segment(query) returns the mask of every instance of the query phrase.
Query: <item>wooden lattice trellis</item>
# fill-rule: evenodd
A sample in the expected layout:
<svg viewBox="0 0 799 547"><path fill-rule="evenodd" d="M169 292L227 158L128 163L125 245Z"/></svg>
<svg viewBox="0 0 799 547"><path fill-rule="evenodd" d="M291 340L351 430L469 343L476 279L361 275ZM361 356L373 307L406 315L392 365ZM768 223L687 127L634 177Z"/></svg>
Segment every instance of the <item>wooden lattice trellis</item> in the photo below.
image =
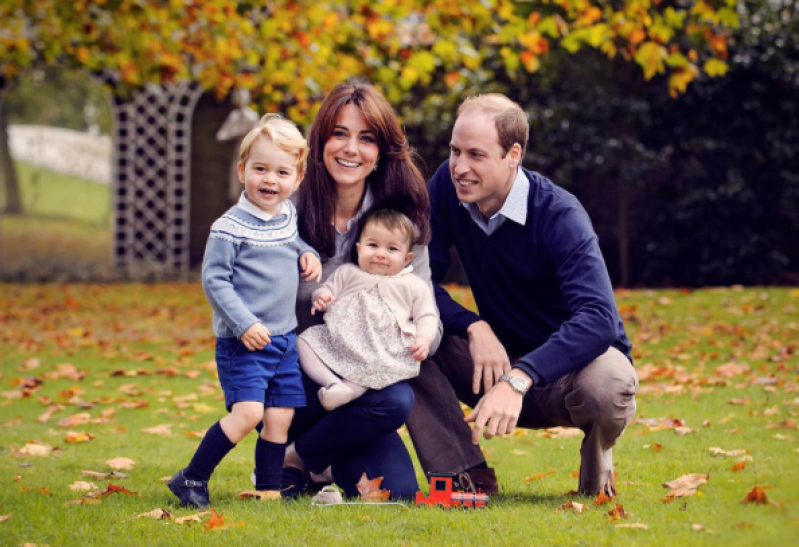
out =
<svg viewBox="0 0 799 547"><path fill-rule="evenodd" d="M185 273L190 265L188 248L190 213L191 125L194 109L203 91L194 83L164 86L148 86L139 90L126 102L118 98L113 101L116 124L116 153L114 169L116 223L113 249L115 265L123 271L135 276L152 273Z"/></svg>

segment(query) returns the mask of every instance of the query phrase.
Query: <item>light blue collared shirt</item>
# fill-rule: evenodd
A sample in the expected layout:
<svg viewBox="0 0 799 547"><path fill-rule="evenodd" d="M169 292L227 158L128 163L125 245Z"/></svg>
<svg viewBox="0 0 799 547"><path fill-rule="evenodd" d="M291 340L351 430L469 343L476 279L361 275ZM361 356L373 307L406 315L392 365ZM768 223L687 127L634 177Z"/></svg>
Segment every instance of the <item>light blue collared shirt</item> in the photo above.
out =
<svg viewBox="0 0 799 547"><path fill-rule="evenodd" d="M461 202L461 205L466 208L469 213L471 218L484 233L489 236L501 227L505 220L509 219L523 226L526 222L527 214L527 206L530 184L528 179L521 169L519 168L510 191L504 203L499 211L486 221L484 217L475 203L465 203Z"/></svg>
<svg viewBox="0 0 799 547"><path fill-rule="evenodd" d="M353 229L367 210L372 206L374 198L370 186L367 185L361 206L352 218L347 221L346 230L342 234L335 228L336 257L348 257L349 254L354 244L357 230Z"/></svg>

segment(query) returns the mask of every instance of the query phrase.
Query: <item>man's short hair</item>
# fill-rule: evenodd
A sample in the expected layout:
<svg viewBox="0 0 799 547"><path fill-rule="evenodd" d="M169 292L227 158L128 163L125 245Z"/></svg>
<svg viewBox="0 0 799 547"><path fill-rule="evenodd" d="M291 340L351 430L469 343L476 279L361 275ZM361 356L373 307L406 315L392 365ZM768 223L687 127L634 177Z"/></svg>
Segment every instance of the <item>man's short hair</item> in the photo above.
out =
<svg viewBox="0 0 799 547"><path fill-rule="evenodd" d="M468 112L477 111L483 112L493 119L497 130L499 142L506 156L513 144L519 143L523 157L525 153L529 137L529 125L526 114L521 106L504 95L495 93L471 96L465 99L461 104L457 112L458 116Z"/></svg>

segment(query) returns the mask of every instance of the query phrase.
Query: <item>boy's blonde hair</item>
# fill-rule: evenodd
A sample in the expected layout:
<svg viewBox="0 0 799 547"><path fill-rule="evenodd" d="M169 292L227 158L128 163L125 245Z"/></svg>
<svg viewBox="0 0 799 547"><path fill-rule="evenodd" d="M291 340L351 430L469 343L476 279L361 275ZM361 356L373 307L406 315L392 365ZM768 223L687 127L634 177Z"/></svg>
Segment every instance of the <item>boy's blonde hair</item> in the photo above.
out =
<svg viewBox="0 0 799 547"><path fill-rule="evenodd" d="M269 114L263 116L255 128L248 132L243 139L240 146L240 161L242 165L246 164L252 145L259 136L263 135L272 141L276 147L288 153L296 156L295 164L300 178L304 176L309 149L307 141L294 123L278 114Z"/></svg>
<svg viewBox="0 0 799 547"><path fill-rule="evenodd" d="M412 248L415 237L415 227L411 220L404 214L394 210L385 209L381 209L370 212L366 215L362 222L361 234L369 224L379 224L392 231L397 231L403 234L406 238L408 251Z"/></svg>

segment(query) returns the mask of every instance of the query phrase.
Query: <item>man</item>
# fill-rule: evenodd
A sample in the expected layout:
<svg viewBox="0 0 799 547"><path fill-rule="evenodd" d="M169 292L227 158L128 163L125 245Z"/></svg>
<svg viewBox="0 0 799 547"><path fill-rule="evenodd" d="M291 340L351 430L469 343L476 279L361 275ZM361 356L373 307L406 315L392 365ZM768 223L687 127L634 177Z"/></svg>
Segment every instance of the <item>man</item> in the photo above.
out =
<svg viewBox="0 0 799 547"><path fill-rule="evenodd" d="M433 236L429 248L433 280L445 335L437 354L422 365L420 376L412 381L416 400L408 427L424 471L460 473L461 483L473 482L488 492L497 492L496 476L486 463L478 444L481 433L487 439L512 432L516 428L579 427L585 434L581 449L580 493L615 495L612 448L635 413L638 381L630 357L631 345L616 307L609 277L589 218L575 197L540 175L521 167L530 129L522 107L502 95L491 94L467 98L461 106L452 132L450 160L442 165L430 181ZM451 245L455 245L471 286L480 316L462 307L439 284L449 269ZM474 408L465 421L458 400Z"/></svg>

